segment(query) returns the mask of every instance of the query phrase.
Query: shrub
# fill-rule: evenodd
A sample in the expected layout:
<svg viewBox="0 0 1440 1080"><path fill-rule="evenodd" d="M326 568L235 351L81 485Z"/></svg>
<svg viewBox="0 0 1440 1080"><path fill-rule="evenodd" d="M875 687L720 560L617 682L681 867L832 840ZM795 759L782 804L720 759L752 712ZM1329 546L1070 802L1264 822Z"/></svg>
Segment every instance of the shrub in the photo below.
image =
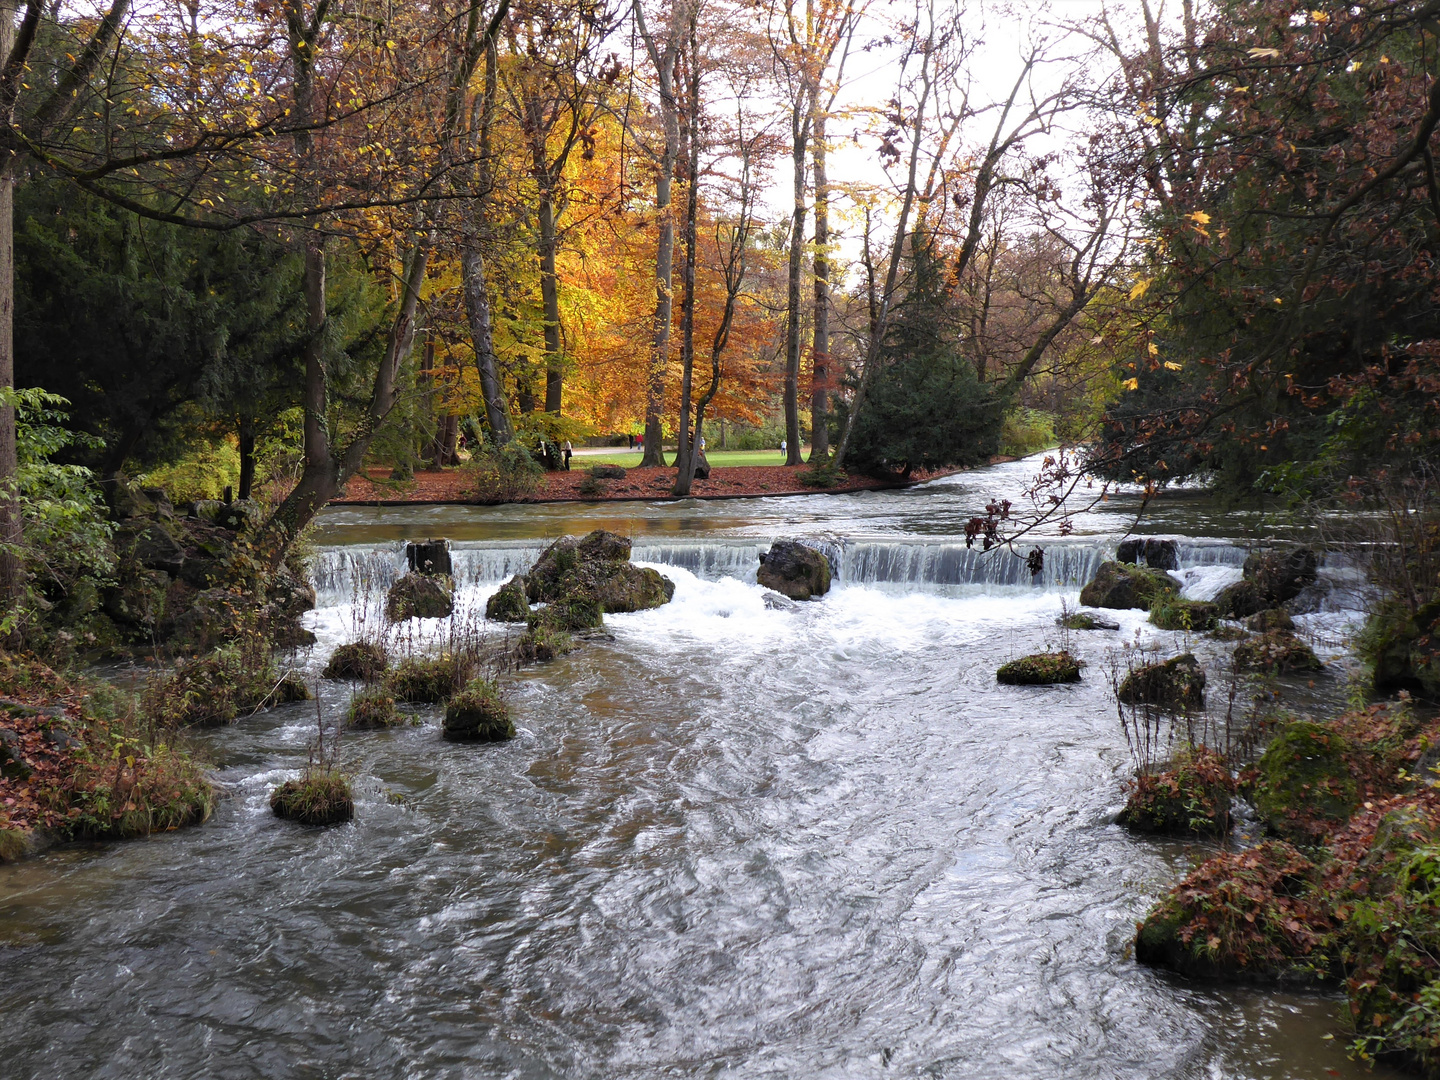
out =
<svg viewBox="0 0 1440 1080"><path fill-rule="evenodd" d="M1006 413L1002 423L998 453L1008 456L1021 457L1056 446L1058 441L1055 429L1055 418L1053 414L1023 406L1017 406Z"/></svg>
<svg viewBox="0 0 1440 1080"><path fill-rule="evenodd" d="M593 475L586 475L579 483L577 491L579 495L585 498L595 498L603 495L606 489L602 480Z"/></svg>
<svg viewBox="0 0 1440 1080"><path fill-rule="evenodd" d="M1272 630L1238 644L1234 652L1234 661L1238 669L1266 672L1278 675L1321 670L1323 665L1310 647L1285 630Z"/></svg>
<svg viewBox="0 0 1440 1080"><path fill-rule="evenodd" d="M340 823L351 820L354 814L353 795L349 778L335 766L328 765L308 767L301 777L287 781L276 788L271 794L270 803L272 810L277 816L308 825L320 826Z"/></svg>
<svg viewBox="0 0 1440 1080"><path fill-rule="evenodd" d="M507 740L514 737L515 731L508 707L501 694L497 683L493 680L474 679L447 704L442 730L443 737L452 741L475 741L490 742Z"/></svg>
<svg viewBox="0 0 1440 1080"><path fill-rule="evenodd" d="M544 467L517 441L512 441L502 448L496 449L488 443L476 449L464 469L468 478L468 494L471 501L479 503L497 503L517 501L533 495L544 483Z"/></svg>
<svg viewBox="0 0 1440 1080"><path fill-rule="evenodd" d="M151 681L144 694L145 709L150 716L164 726L224 724L234 720L240 713L311 697L310 690L291 672L277 673L268 644L256 635L245 635L239 640L200 657L181 661L166 678Z"/></svg>

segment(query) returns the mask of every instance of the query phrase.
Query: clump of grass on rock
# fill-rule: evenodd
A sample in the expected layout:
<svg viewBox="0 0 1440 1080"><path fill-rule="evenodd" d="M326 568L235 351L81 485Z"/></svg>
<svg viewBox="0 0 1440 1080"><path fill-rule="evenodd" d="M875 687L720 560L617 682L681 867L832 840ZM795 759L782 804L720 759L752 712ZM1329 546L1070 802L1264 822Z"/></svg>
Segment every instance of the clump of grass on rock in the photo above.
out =
<svg viewBox="0 0 1440 1080"><path fill-rule="evenodd" d="M1162 662L1146 665L1129 672L1119 684L1116 694L1120 703L1128 705L1152 705L1167 709L1203 708L1206 676L1193 654L1186 653Z"/></svg>
<svg viewBox="0 0 1440 1080"><path fill-rule="evenodd" d="M346 726L354 730L381 729L405 725L408 721L407 717L397 709L395 698L380 688L369 688L356 693L350 701L346 716Z"/></svg>
<svg viewBox="0 0 1440 1080"><path fill-rule="evenodd" d="M1194 632L1202 632L1214 628L1218 620L1218 608L1214 603L1186 600L1167 592L1159 595L1150 609L1149 622L1163 630Z"/></svg>
<svg viewBox="0 0 1440 1080"><path fill-rule="evenodd" d="M477 665L475 659L467 653L452 653L434 657L415 657L404 659L387 673L382 685L386 691L400 701L416 704L440 704L446 702L473 677Z"/></svg>
<svg viewBox="0 0 1440 1080"><path fill-rule="evenodd" d="M447 706L442 729L443 738L452 741L489 742L503 741L514 737L515 731L508 707L501 694L496 680L474 679L459 693L454 696Z"/></svg>
<svg viewBox="0 0 1440 1080"><path fill-rule="evenodd" d="M361 640L341 645L331 655L322 673L323 678L334 680L358 680L370 683L382 677L388 665L388 656L384 646L378 643Z"/></svg>
<svg viewBox="0 0 1440 1080"><path fill-rule="evenodd" d="M1018 685L1038 685L1079 682L1081 677L1079 663L1070 653L1063 652L1036 654L1005 663L996 672L997 681L1003 684Z"/></svg>
<svg viewBox="0 0 1440 1080"><path fill-rule="evenodd" d="M1123 825L1137 832L1174 836L1195 836L1218 837L1228 833L1231 823L1231 798L1237 786L1223 758L1213 750L1203 747L1186 748L1165 770L1155 773L1141 773L1131 783L1126 805L1118 820Z"/></svg>
<svg viewBox="0 0 1440 1080"><path fill-rule="evenodd" d="M307 825L320 826L335 824L351 820L354 815L353 795L349 778L334 765L316 765L310 767L298 778L287 781L273 791L270 800L271 809L278 816Z"/></svg>
<svg viewBox="0 0 1440 1080"><path fill-rule="evenodd" d="M1293 634L1276 628L1238 644L1234 653L1235 664L1240 670L1258 671L1279 675L1318 671L1324 666L1310 647Z"/></svg>

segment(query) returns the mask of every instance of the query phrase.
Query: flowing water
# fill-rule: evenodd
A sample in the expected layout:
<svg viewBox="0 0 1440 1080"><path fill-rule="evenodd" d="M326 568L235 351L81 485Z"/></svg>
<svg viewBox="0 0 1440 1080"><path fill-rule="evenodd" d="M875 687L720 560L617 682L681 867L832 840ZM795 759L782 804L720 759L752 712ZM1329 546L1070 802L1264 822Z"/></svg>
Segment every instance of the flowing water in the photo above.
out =
<svg viewBox="0 0 1440 1080"><path fill-rule="evenodd" d="M1045 570L1033 578L1015 555L969 551L956 535L989 495L1015 495L1031 466L1021 462L892 493L725 502L486 508L348 508L327 512L317 570L319 647L301 661L312 676L403 566L402 537L453 536L461 600L471 611L554 536L607 526L635 536L635 557L675 580L675 601L656 611L606 617L609 636L510 681L519 738L499 746L450 745L439 739L436 709L405 730L347 735L341 753L359 776L356 822L328 830L307 830L269 815L268 790L303 766L316 724L314 704L278 708L200 737L230 793L207 825L140 842L59 851L0 870L0 1007L6 1020L3 1077L1072 1077L1295 1078L1376 1076L1346 1060L1336 998L1236 990L1185 982L1133 963L1134 920L1206 847L1136 838L1113 824L1130 758L1109 697L1107 667L1121 639L1172 650L1184 642L1120 612L1121 632L1072 634L1070 645L1090 665L1082 684L1037 689L996 685L998 663L1060 642L1054 619L1128 526L1135 499L1119 498L1076 520L1073 535L1045 539ZM1162 500L1146 529L1180 536L1185 594L1207 596L1238 576L1246 544L1275 525L1187 495ZM1289 692L1299 708L1328 708L1338 697L1359 574L1332 558L1302 620L1332 672ZM754 579L757 552L781 534L815 537L838 568L836 588L821 602L772 609ZM338 715L352 687L322 682L322 706ZM1219 708L1220 647L1201 641Z"/></svg>

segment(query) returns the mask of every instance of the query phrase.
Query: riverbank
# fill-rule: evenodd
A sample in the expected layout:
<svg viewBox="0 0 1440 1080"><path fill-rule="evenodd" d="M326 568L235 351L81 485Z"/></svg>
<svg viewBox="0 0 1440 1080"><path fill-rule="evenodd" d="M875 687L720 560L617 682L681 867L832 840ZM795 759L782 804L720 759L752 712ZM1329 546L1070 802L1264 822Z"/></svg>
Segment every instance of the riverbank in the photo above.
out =
<svg viewBox="0 0 1440 1080"><path fill-rule="evenodd" d="M801 478L810 471L809 465L716 467L707 480L695 479L690 496L678 497L671 494L675 476L674 468L629 468L623 479L604 480L600 491L581 492L581 484L590 476L577 457L570 471L547 472L536 493L512 501L526 503L544 503L573 501L594 502L688 498L704 500L855 492L865 490L895 490L956 473L961 469L915 470L906 481L880 479L862 475L850 475L842 484L826 487L807 486ZM392 481L386 468L374 468L350 479L342 496L332 501L332 505L466 504L476 501L469 490L473 482L464 467L416 473L412 481ZM997 456L989 464L1000 464L1014 459Z"/></svg>

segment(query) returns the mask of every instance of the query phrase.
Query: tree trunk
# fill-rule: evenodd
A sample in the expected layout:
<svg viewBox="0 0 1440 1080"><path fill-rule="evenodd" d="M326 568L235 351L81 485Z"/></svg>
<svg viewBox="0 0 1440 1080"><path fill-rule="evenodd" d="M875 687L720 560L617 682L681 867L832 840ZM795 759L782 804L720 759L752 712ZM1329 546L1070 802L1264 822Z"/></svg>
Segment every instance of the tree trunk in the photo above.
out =
<svg viewBox="0 0 1440 1080"><path fill-rule="evenodd" d="M466 245L461 257L462 280L467 316L474 346L475 358L487 420L492 439L497 447L505 445L515 437L510 421L508 403L498 369L497 359L494 351L490 301L484 260L477 243Z"/></svg>
<svg viewBox="0 0 1440 1080"><path fill-rule="evenodd" d="M687 88L685 142L686 203L683 233L685 257L683 274L684 294L682 313L682 382L676 462L677 472L673 493L678 496L689 495L693 483L697 450L693 439L698 439L701 414L697 414L696 433L692 440L689 422L693 381L694 355L696 253L696 234L698 206L699 131L701 72L698 44L698 4L692 4L688 13L690 77Z"/></svg>
<svg viewBox="0 0 1440 1080"><path fill-rule="evenodd" d="M0 611L10 612L20 598L23 588L22 571L16 547L21 543L23 523L13 487L18 467L16 413L13 405L5 404L0 409ZM14 250L13 235L15 158L0 163L0 389L14 389ZM15 20L17 0L0 0L0 57L9 57L15 43Z"/></svg>
<svg viewBox="0 0 1440 1080"><path fill-rule="evenodd" d="M564 363L561 351L561 335L556 258L557 239L553 193L553 184L544 173L537 173L537 181L540 185L540 195L538 208L540 272L543 315L543 334L546 372L545 411L559 415L562 409ZM536 152L543 154L545 150L542 144Z"/></svg>
<svg viewBox="0 0 1440 1080"><path fill-rule="evenodd" d="M829 269L828 181L826 169L825 120L823 113L816 112L812 132L815 212L814 299L812 356L812 393L811 408L812 440L811 465L819 465L825 462L829 452L828 434L829 338Z"/></svg>
<svg viewBox="0 0 1440 1080"><path fill-rule="evenodd" d="M800 120L801 106L797 103L792 124L793 203L788 271L786 347L784 402L787 447L785 465L799 465L802 461L799 415L798 390L800 363L800 303L804 240L807 125Z"/></svg>
<svg viewBox="0 0 1440 1080"><path fill-rule="evenodd" d="M246 501L251 497L256 471L256 447L255 422L252 417L243 417L238 426L239 473L238 498Z"/></svg>

